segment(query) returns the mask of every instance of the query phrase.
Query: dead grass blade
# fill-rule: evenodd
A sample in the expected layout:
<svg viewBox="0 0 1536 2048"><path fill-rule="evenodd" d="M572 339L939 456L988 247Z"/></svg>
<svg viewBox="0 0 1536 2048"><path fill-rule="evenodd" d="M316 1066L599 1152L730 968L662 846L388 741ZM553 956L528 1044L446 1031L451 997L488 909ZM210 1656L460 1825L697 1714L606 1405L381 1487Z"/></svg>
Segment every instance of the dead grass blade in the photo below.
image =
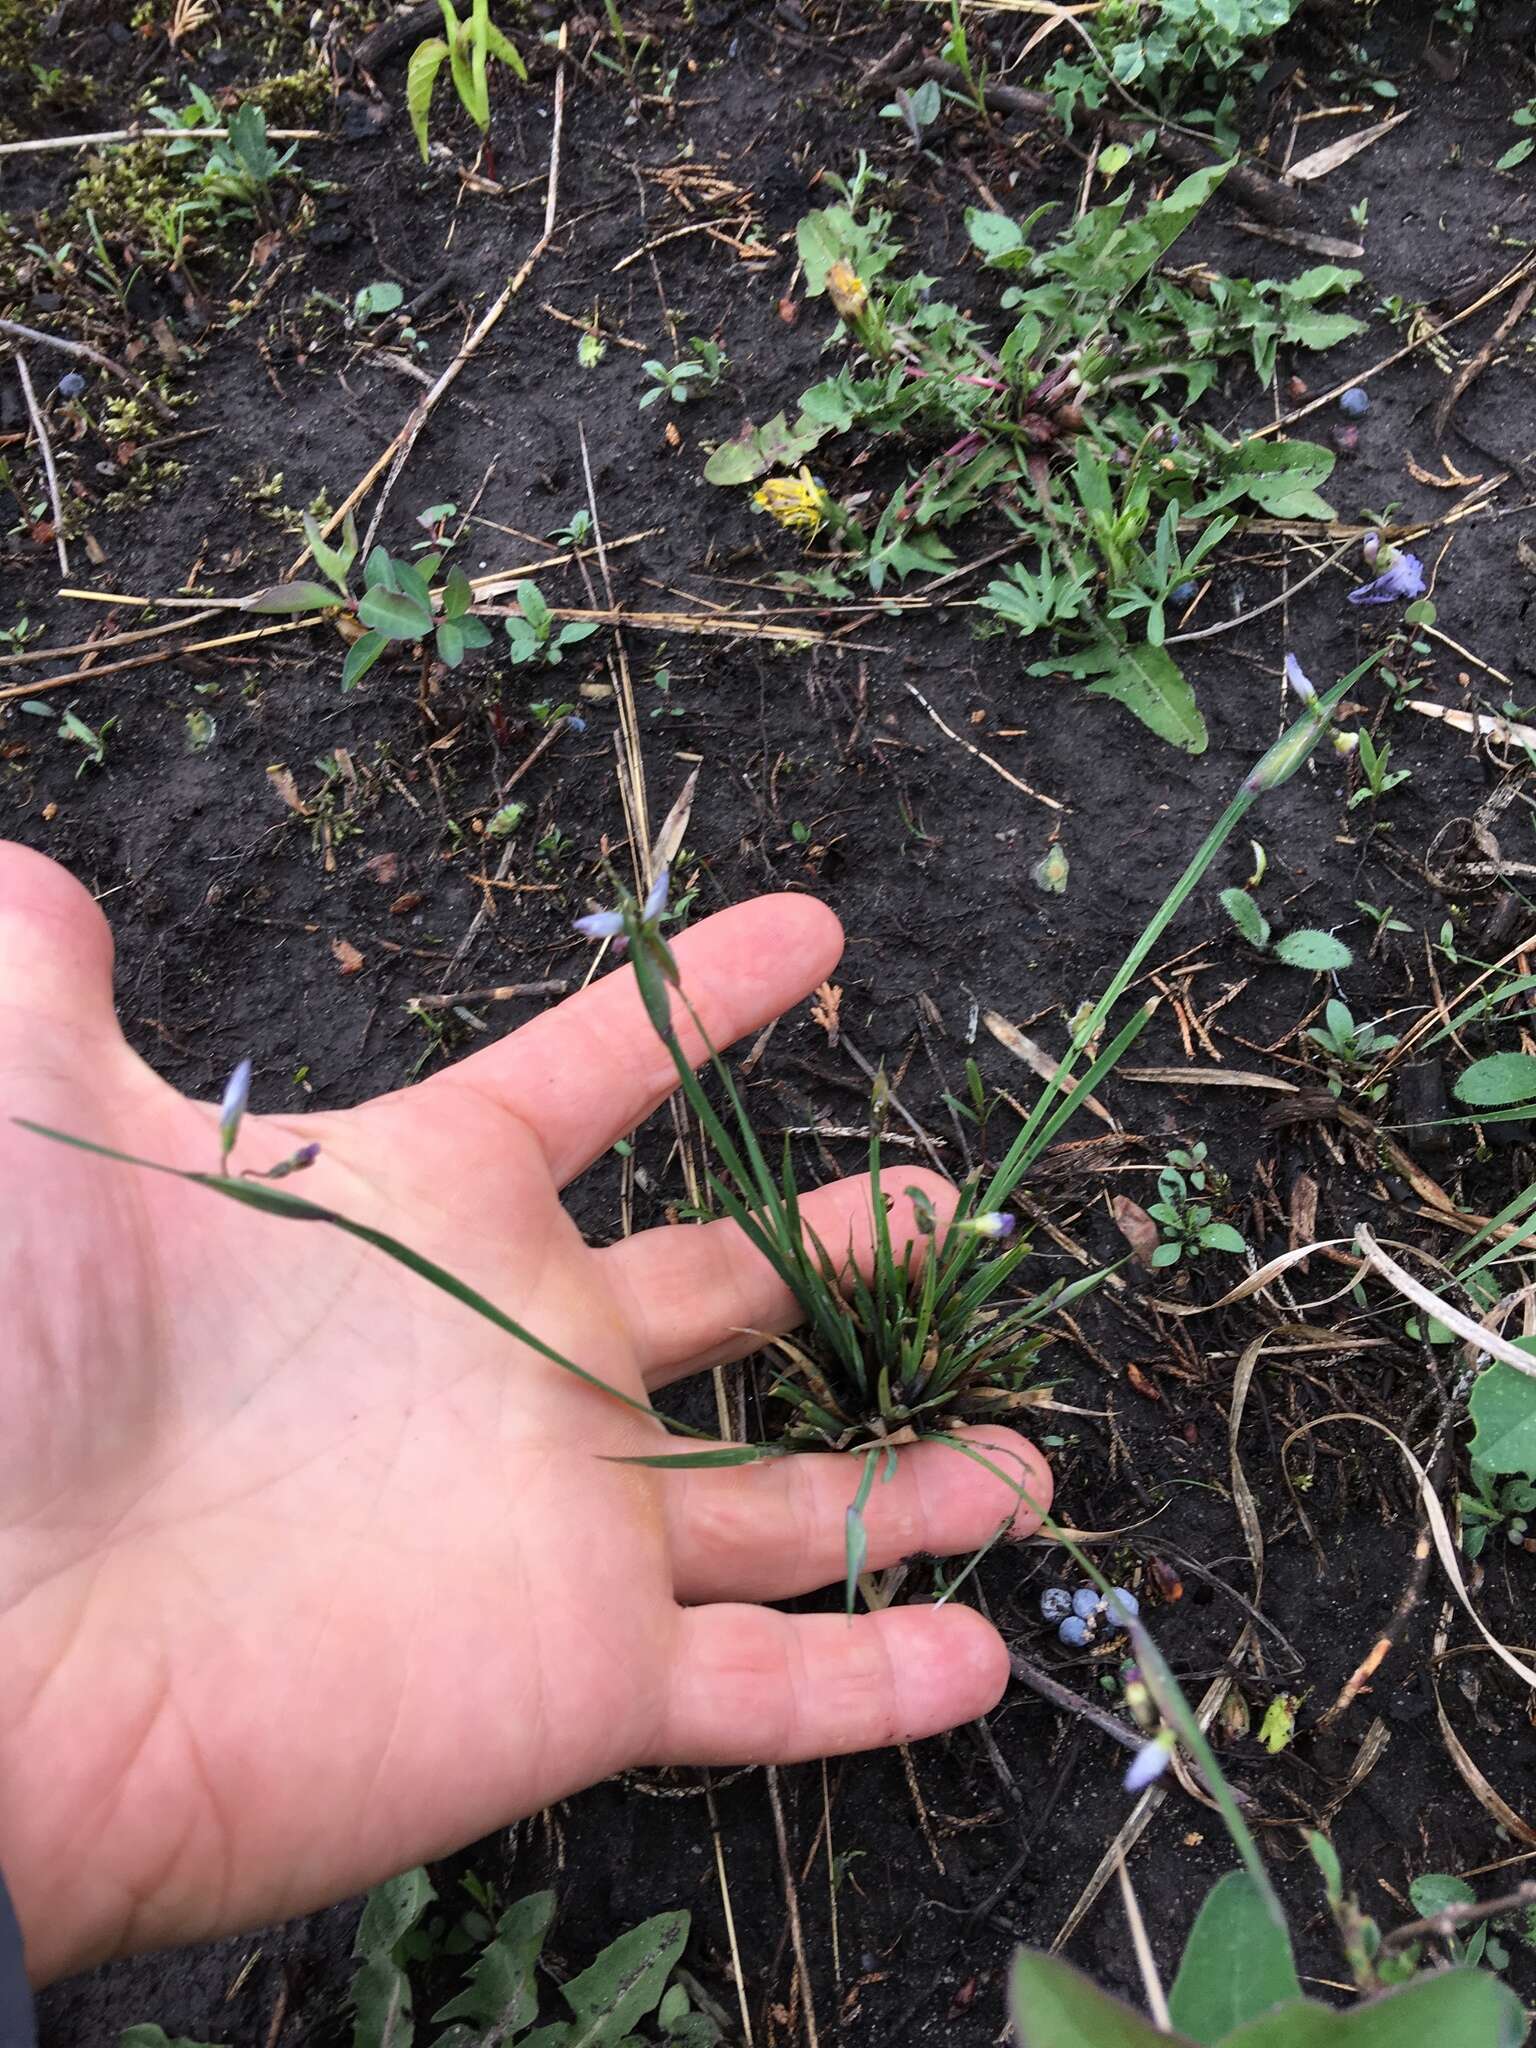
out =
<svg viewBox="0 0 1536 2048"><path fill-rule="evenodd" d="M1149 2014L1156 2028L1163 2033L1172 2033L1172 2024L1166 1997L1157 1970L1143 1916L1123 1856L1117 1858L1116 1866L1120 1889Z"/></svg>
<svg viewBox="0 0 1536 2048"><path fill-rule="evenodd" d="M1409 1445L1392 1429L1375 1418L1356 1411L1337 1411L1300 1425L1283 1440L1279 1453L1283 1472L1289 1447L1295 1442L1327 1424L1344 1421L1358 1423L1378 1431L1397 1447L1413 1475L1438 1559L1456 1598L1489 1649L1530 1689L1536 1693L1536 1670L1521 1661L1487 1629L1470 1601L1460 1567L1455 1542L1443 1507L1425 1469Z"/></svg>
<svg viewBox="0 0 1536 2048"><path fill-rule="evenodd" d="M1253 1071L1171 1066L1138 1068L1120 1066L1115 1069L1117 1077L1136 1082L1189 1086L1242 1087L1292 1094L1301 1093L1299 1085L1280 1078Z"/></svg>
<svg viewBox="0 0 1536 2048"><path fill-rule="evenodd" d="M1364 129L1340 138L1290 165L1283 175L1290 183L1310 183L1324 177L1373 145L1409 117L1409 110L1404 110Z"/></svg>
<svg viewBox="0 0 1536 2048"><path fill-rule="evenodd" d="M1028 1066L1040 1079L1066 1093L1071 1093L1072 1081L1060 1079L1060 1063L998 1012L988 1011L981 1019L989 1033L1012 1054ZM1112 1130L1120 1129L1112 1114L1091 1094L1084 1098L1083 1105Z"/></svg>
<svg viewBox="0 0 1536 2048"><path fill-rule="evenodd" d="M1355 1244L1373 1270L1420 1309L1456 1333L1476 1351L1498 1359L1525 1375L1536 1379L1536 1358L1522 1351L1496 1331L1476 1321L1417 1280L1383 1250L1363 1224L1356 1231Z"/></svg>
<svg viewBox="0 0 1536 2048"><path fill-rule="evenodd" d="M1439 1666L1446 1651L1451 1604L1447 1602L1442 1610L1435 1637L1431 1662L1431 1673L1439 1728L1448 1753L1467 1787L1500 1828L1530 1848L1536 1848L1536 1831L1504 1799L1471 1756L1450 1721L1441 1694Z"/></svg>
<svg viewBox="0 0 1536 2048"><path fill-rule="evenodd" d="M1163 1302L1157 1304L1159 1313L1180 1318L1186 1318L1213 1312L1236 1304L1261 1291L1282 1274L1319 1251L1351 1244L1353 1239L1315 1240L1280 1254L1252 1273L1216 1301L1208 1304L1185 1305ZM1356 1283L1356 1276L1352 1276L1342 1289L1313 1303L1303 1305L1309 1308L1325 1307L1342 1298Z"/></svg>

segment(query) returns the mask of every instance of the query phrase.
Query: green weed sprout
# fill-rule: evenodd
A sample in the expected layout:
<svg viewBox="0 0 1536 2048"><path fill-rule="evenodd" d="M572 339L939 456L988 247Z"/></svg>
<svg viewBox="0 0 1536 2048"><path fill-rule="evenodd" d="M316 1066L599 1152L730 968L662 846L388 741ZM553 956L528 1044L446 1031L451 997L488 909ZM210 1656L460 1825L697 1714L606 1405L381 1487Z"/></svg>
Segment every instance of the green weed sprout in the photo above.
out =
<svg viewBox="0 0 1536 2048"><path fill-rule="evenodd" d="M310 553L327 584L309 580L273 585L245 600L243 609L260 613L346 612L362 630L354 637L342 667L342 688L351 690L393 644L433 640L438 656L449 669L460 666L466 653L489 646L492 633L473 613L474 589L463 569L455 564L435 598L430 580L442 563L445 550L435 548L420 554L414 563L392 556L380 545L370 550L363 567L364 590L354 599L349 581L359 548L352 514L347 514L338 548L326 541L311 513L304 513L304 529Z"/></svg>
<svg viewBox="0 0 1536 2048"><path fill-rule="evenodd" d="M968 1175L945 1233L917 1201L921 1259L893 1241L881 1196L880 1100L874 1104L869 1161L875 1199L875 1255L867 1278L835 1259L805 1226L788 1143L776 1168L769 1165L728 1066L711 1049L707 1063L727 1105L724 1116L689 1062L677 1032L674 1003L696 1024L666 937L667 876L657 875L643 901L622 893L616 907L581 919L583 935L626 946L647 1017L673 1059L684 1096L698 1117L714 1158L706 1182L715 1208L735 1222L794 1295L804 1322L795 1338L779 1342L779 1393L789 1417L776 1441L707 1447L639 1459L640 1463L708 1467L746 1464L814 1448L849 1450L866 1461L848 1521L845 1598L851 1611L866 1550L863 1510L880 1469L890 1472L901 1447L921 1439L946 1443L1019 1488L1016 1480L956 1433L956 1424L1006 1412L1017 1403L1050 1313L1099 1283L1100 1273L1004 1307L1000 1295L1028 1257L1028 1244L1016 1241L1008 1203L1029 1169L1136 1040L1152 1013L1144 1005L1110 1037L1107 1022L1159 939L1253 805L1297 770L1328 729L1331 711L1371 664L1368 660L1317 701L1251 772L1147 925L1096 1004L1075 1025L1069 1052L995 1170ZM120 1163L168 1173L281 1218L329 1224L375 1247L557 1366L680 1434L698 1439L704 1432L662 1417L558 1352L450 1272L388 1235L292 1193L279 1183L313 1163L311 1146L263 1172L233 1175L226 1168L244 1098L237 1086L223 1116L218 1171L198 1172L129 1155L28 1122L26 1129Z"/></svg>
<svg viewBox="0 0 1536 2048"><path fill-rule="evenodd" d="M1170 1152L1158 1179L1158 1199L1146 1212L1157 1223L1162 1240L1152 1251L1150 1261L1154 1268L1173 1266L1182 1258L1195 1259L1208 1250L1242 1255L1249 1247L1233 1226L1214 1220L1208 1196L1225 1188L1225 1178L1213 1175L1208 1164L1204 1143Z"/></svg>
<svg viewBox="0 0 1536 2048"><path fill-rule="evenodd" d="M489 130L490 106L487 65L492 56L502 61L524 82L528 71L515 45L488 18L488 0L473 0L468 20L460 21L450 0L439 0L446 36L427 39L414 49L407 69L407 103L409 116L424 162L428 159L430 105L437 75L445 58L461 104L484 137Z"/></svg>
<svg viewBox="0 0 1536 2048"><path fill-rule="evenodd" d="M566 649L587 639L599 630L598 623L590 621L570 622L556 629L552 612L535 583L525 580L516 584L514 594L521 615L505 621L511 659L515 665L559 665Z"/></svg>
<svg viewBox="0 0 1536 2048"><path fill-rule="evenodd" d="M844 200L805 215L796 231L807 296L829 302L845 359L786 409L715 447L703 475L718 486L757 485L754 504L818 546L780 582L797 591L833 600L952 567L951 534L988 511L1007 519L1017 531L1017 559L996 573L977 601L982 631L1039 638L1027 675L1073 678L1122 704L1163 740L1197 754L1208 744L1204 720L1176 656L1177 610L1242 517L1330 516L1319 490L1335 467L1330 449L1278 438L1232 441L1211 427L1174 420L1213 385L1225 360L1246 358L1267 384L1282 346L1324 349L1361 330L1359 321L1322 303L1358 283L1360 273L1320 264L1286 284L1227 276L1193 288L1162 261L1223 181L1224 164L1193 173L1132 217L1129 190L1086 212L1052 240L1034 240L1045 207L1025 219L972 207L964 223L982 267L1002 284L997 327L938 295L923 273L905 274L892 210L863 203L875 175L863 164L851 181L830 180ZM857 460L880 447L902 479L889 488L863 483L844 503L804 467L812 452L845 438ZM892 109L920 134L925 105L936 114L940 92L932 81Z"/></svg>

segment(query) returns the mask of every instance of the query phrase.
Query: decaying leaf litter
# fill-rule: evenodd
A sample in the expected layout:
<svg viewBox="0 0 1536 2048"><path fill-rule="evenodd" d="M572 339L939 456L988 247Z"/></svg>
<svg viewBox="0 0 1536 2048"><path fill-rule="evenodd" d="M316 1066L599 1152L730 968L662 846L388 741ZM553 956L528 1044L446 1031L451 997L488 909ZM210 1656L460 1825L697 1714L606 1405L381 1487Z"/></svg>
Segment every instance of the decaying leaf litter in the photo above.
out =
<svg viewBox="0 0 1536 2048"><path fill-rule="evenodd" d="M206 1093L246 1047L293 1102L353 1100L524 1015L539 998L479 994L583 973L567 931L606 844L620 859L698 769L678 870L702 909L770 885L823 892L850 926L830 1030L796 1017L748 1060L759 1119L847 1171L883 1064L910 1138L952 1168L1007 1141L1025 1071L988 1012L1053 1059L1241 775L1278 731L1286 650L1322 685L1376 652L1352 723L1412 779L1357 806L1362 767L1331 757L1269 799L1235 848L1149 965L1150 1032L1023 1190L1043 1275L1072 1274L1125 1252L1111 1206L1157 1207L1169 1153L1202 1144L1263 1285L1229 1252L1125 1268L1061 1330L1037 1427L1055 1441L1063 1510L1143 1597L1292 1887L1297 1822L1321 1822L1386 1921L1431 1868L1507 1886L1531 1824L1519 1763L1526 1698L1458 1606L1414 1472L1377 1435L1385 1425L1417 1456L1453 1529L1467 1476L1462 1352L1421 1342L1391 1285L1361 1278L1359 1230L1430 1286L1528 1181L1521 1121L1431 1128L1476 1060L1526 1052L1516 982L1525 972L1524 184L1494 170L1523 97L1519 35L1486 21L1465 49L1423 14L1350 32L1304 16L1241 111L1250 157L1164 259L1184 277L1296 278L1323 261L1364 273L1341 304L1366 326L1318 356L1284 348L1272 379L1226 369L1194 415L1231 441L1283 429L1329 451L1328 518L1252 518L1203 571L1178 653L1209 735L1187 758L1006 639L972 637L1008 524L878 592L781 589L820 555L702 474L712 448L795 402L838 365L825 298L808 297L795 230L867 156L933 297L998 322L966 211L1022 219L1051 199L1053 234L1114 194L1093 159L1126 142L1108 115L1065 141L1047 106L946 104L915 138L880 107L942 77L943 15L852 9L653 17L654 70L629 79L611 30L576 18L492 109L493 162L438 108L447 153L423 169L401 109L405 44L367 80L349 66L367 23L326 30L327 89L270 104L272 129L297 128L305 188L164 275L103 232L113 277L56 252L80 159L25 149L4 161L17 284L0 312L118 366L22 344L69 512L59 536L20 382L8 375L5 454L26 518L7 540L6 703L7 825L112 893L129 1030L163 1072ZM509 1898L557 1882L571 1967L663 1907L692 1910L697 1970L766 2037L819 2025L995 2030L1010 1939L1047 1942L1071 1920L1127 1811L1107 1740L1026 1689L979 1730L912 1754L779 1774L773 1807L760 1778L608 1787L471 1860ZM405 647L344 696L335 625L229 617L231 603L297 572L304 509L324 527L363 478L356 519L401 558L468 516L455 556L493 603L533 579L561 622L624 621L548 666L447 669ZM221 2008L253 1945L127 1967L54 1996L57 2038L110 2041L128 2020L261 2039L289 1980L281 2026L341 2034L351 1922L317 1922L274 1939ZM132 120L142 55L164 103L302 68L303 31L269 64L259 26L230 9L215 43L68 33L36 60L100 76L100 118L39 106L16 142ZM1160 1790L1129 1864L1155 1951L1170 1958L1224 1852L1206 1814ZM975 1583L1027 1663L1110 1713L1103 1656L1067 1656L1034 1618L1048 1556L987 1558ZM658 1219L685 1189L667 1127L582 1192L590 1229ZM1433 618L1349 610L1373 528L1423 559ZM1353 955L1331 983L1256 951L1220 907L1218 886L1249 895L1276 931L1327 931ZM1519 1657L1522 1551L1500 1525L1461 1573L1482 1621ZM1046 15L972 9L972 45L1003 67L1082 38ZM718 392L640 409L643 357L676 363L698 334L731 360ZM1067 1953L1116 1989L1137 1985L1115 1898L1085 1908ZM1127 171L1141 202L1200 172L1207 139L1172 129ZM1458 1299L1507 1338L1527 1327L1516 1247ZM838 495L900 488L906 460L874 446L814 451ZM377 336L334 313L383 280L421 309ZM1299 1735L1272 1757L1255 1732L1289 1698ZM1317 1730L1386 1631L1394 1640L1349 1706ZM50 392L74 363L94 380L78 402ZM1311 1965L1339 1970L1320 1929Z"/></svg>

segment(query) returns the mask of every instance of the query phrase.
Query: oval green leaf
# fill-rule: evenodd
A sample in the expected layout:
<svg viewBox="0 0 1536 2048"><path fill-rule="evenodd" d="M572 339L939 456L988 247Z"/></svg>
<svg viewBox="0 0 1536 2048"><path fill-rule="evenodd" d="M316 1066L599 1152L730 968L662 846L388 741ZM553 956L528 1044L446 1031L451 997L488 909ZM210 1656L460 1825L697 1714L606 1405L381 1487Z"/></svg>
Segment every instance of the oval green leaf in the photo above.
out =
<svg viewBox="0 0 1536 2048"><path fill-rule="evenodd" d="M1308 929L1288 934L1277 941L1272 949L1274 957L1283 964L1311 972L1337 971L1349 967L1353 959L1350 949L1330 933Z"/></svg>
<svg viewBox="0 0 1536 2048"><path fill-rule="evenodd" d="M1501 1108L1525 1102L1536 1104L1536 1055L1509 1052L1492 1055L1474 1062L1454 1083L1454 1092L1461 1101L1475 1108Z"/></svg>

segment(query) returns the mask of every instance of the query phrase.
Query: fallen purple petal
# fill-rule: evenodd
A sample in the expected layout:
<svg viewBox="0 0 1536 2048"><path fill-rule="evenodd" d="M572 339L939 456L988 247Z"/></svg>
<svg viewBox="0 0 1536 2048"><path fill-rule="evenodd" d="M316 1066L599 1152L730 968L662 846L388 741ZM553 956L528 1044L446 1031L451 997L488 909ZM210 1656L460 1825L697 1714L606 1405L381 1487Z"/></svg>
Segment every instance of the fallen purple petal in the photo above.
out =
<svg viewBox="0 0 1536 2048"><path fill-rule="evenodd" d="M1417 598L1425 592L1426 584L1422 563L1417 556L1405 551L1394 553L1387 565L1372 581L1349 592L1349 602L1357 605L1386 603Z"/></svg>
<svg viewBox="0 0 1536 2048"><path fill-rule="evenodd" d="M1136 1754L1126 1772L1123 1780L1124 1790L1129 1793L1138 1793L1154 1783L1165 1773L1171 1760L1171 1750L1163 1739L1155 1738L1144 1745Z"/></svg>
<svg viewBox="0 0 1536 2048"><path fill-rule="evenodd" d="M573 929L584 936L594 940L617 938L624 934L624 920L622 914L616 911L602 911L588 914L573 920Z"/></svg>

